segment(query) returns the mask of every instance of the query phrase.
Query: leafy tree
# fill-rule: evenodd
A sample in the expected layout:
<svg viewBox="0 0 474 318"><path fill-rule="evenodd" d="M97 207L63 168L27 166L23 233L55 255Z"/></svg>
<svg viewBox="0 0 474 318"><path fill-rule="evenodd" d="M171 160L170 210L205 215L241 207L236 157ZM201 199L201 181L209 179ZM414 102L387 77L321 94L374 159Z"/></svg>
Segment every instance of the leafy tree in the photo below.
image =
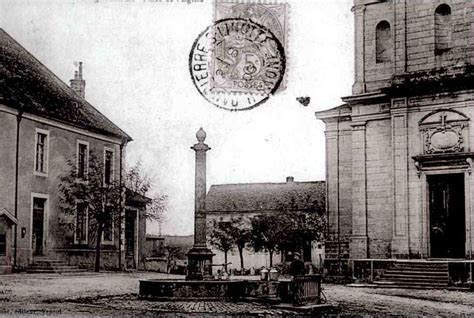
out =
<svg viewBox="0 0 474 318"><path fill-rule="evenodd" d="M150 190L152 185L150 178L142 175L139 163L124 174L123 182L117 177L106 178L106 170L102 159L96 156L94 152L90 152L88 158L87 173L79 175L76 165L76 158L67 160L68 170L60 178L59 191L60 195L59 204L65 215L73 216L77 213L78 204L82 204L87 208L88 228L88 234L95 242L95 258L94 271L98 272L100 268L100 257L103 238L105 232L110 233L108 229L120 227L127 195L134 195L138 194L145 197ZM162 220L165 209L166 196L161 195L146 200L147 211L144 217L154 220ZM74 226L74 222L69 222L69 227Z"/></svg>
<svg viewBox="0 0 474 318"><path fill-rule="evenodd" d="M123 190L124 189L116 178L111 178L109 182L105 182L105 168L102 160L98 159L92 151L89 155L88 170L86 175L79 176L75 159L67 161L69 169L65 174L60 177L60 183L59 187L60 197L60 206L66 215L75 215L79 203L86 205L89 223L89 235L95 239L95 262L94 269L97 273L100 268L100 255L103 235L107 227L113 226L119 222L123 204L122 203L124 195Z"/></svg>
<svg viewBox="0 0 474 318"><path fill-rule="evenodd" d="M212 220L209 227L211 230L209 234L211 245L217 249L224 252L224 262L227 264L227 257L228 252L233 250L234 247L237 247L239 253L241 269L245 268L244 267L243 252L250 240L250 230L242 217L235 218L232 218L228 221L218 221L215 219ZM224 267L227 271L227 265Z"/></svg>
<svg viewBox="0 0 474 318"><path fill-rule="evenodd" d="M232 250L234 246L235 240L232 234L232 229L231 222L227 222L219 221L215 219L212 219L211 224L211 230L209 234L210 242L211 245L224 253L224 267L227 272L228 252Z"/></svg>
<svg viewBox="0 0 474 318"><path fill-rule="evenodd" d="M251 221L251 245L256 252L263 250L269 252L270 256L270 266L272 266L272 258L275 251L285 252L286 251L297 251L304 255L304 245L314 241L323 241L326 227L326 220L324 214L324 201L311 201L312 197L309 194L306 198L298 198L304 208L300 209L294 198L284 204L280 204L277 212L270 214L264 214L254 217Z"/></svg>
<svg viewBox="0 0 474 318"><path fill-rule="evenodd" d="M237 247L239 254L241 268L243 271L244 267L243 251L250 242L250 234L251 232L247 225L242 217L232 218L230 224L230 229L232 238L233 236L235 246Z"/></svg>
<svg viewBox="0 0 474 318"><path fill-rule="evenodd" d="M299 209L294 199L293 199L285 206L281 208L282 212L279 216L286 225L286 230L281 243L279 245L282 251L297 251L302 255L302 259L304 259L304 245L314 241L323 241L326 227L326 223L324 201L311 201L311 195L306 196L308 197L300 199L304 202L304 209Z"/></svg>
<svg viewBox="0 0 474 318"><path fill-rule="evenodd" d="M273 267L273 254L280 249L280 245L286 237L286 234L289 224L285 224L283 218L277 217L273 214L263 214L253 217L251 221L250 244L255 252L266 251L269 253L270 261L270 267Z"/></svg>

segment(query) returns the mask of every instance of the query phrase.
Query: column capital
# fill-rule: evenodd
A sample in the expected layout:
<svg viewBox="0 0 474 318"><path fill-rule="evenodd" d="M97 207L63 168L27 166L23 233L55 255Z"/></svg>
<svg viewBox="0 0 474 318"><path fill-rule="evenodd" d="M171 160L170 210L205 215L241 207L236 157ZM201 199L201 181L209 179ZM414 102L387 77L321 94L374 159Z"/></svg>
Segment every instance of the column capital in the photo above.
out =
<svg viewBox="0 0 474 318"><path fill-rule="evenodd" d="M360 121L358 122L353 122L350 124L353 130L365 130L366 128L366 123L368 122L364 121Z"/></svg>
<svg viewBox="0 0 474 318"><path fill-rule="evenodd" d="M364 13L366 9L366 5L364 4L360 4L353 6L351 9L351 11L355 13L356 15L360 15Z"/></svg>
<svg viewBox="0 0 474 318"><path fill-rule="evenodd" d="M207 144L200 142L196 144L195 144L191 147L190 148L195 151L198 152L206 152L211 149Z"/></svg>
<svg viewBox="0 0 474 318"><path fill-rule="evenodd" d="M197 152L205 152L211 149L208 145L204 143L205 140L207 136L206 132L204 131L202 127L197 131L196 136L198 143L195 144L190 148Z"/></svg>

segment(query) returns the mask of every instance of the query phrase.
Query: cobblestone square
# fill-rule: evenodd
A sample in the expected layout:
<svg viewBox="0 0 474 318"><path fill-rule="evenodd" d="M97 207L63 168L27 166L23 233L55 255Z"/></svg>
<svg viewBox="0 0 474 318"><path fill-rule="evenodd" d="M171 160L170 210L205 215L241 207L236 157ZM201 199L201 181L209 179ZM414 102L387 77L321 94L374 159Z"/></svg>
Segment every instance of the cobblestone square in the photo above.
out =
<svg viewBox="0 0 474 318"><path fill-rule="evenodd" d="M0 283L0 299L1 303L0 316L16 315L27 316L37 315L58 316L150 316L182 317L197 316L229 317L248 316L280 317L302 315L294 311L283 310L257 303L242 303L207 301L158 302L138 299L138 279L163 278L178 278L182 276L150 273L82 273L63 275L56 274L44 275L35 274L27 275L4 275ZM474 296L468 292L441 290L389 289L373 288L359 288L328 284L323 286L328 302L335 308L318 313L323 316L346 315L360 315L383 316L392 315L415 316L445 316L474 314Z"/></svg>

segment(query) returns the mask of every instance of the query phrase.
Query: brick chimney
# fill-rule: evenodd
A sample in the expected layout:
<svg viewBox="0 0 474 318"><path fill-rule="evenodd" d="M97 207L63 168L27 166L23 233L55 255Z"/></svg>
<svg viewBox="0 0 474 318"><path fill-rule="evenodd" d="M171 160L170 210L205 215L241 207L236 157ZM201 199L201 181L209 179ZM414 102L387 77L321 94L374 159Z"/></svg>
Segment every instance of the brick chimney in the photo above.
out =
<svg viewBox="0 0 474 318"><path fill-rule="evenodd" d="M76 93L77 94L83 98L85 98L85 87L86 83L84 79L83 81L82 74L82 62L79 62L79 66L78 70L75 71L74 75L74 79L70 80L70 86Z"/></svg>
<svg viewBox="0 0 474 318"><path fill-rule="evenodd" d="M288 176L286 179L286 181L287 183L294 182L294 177L292 176Z"/></svg>

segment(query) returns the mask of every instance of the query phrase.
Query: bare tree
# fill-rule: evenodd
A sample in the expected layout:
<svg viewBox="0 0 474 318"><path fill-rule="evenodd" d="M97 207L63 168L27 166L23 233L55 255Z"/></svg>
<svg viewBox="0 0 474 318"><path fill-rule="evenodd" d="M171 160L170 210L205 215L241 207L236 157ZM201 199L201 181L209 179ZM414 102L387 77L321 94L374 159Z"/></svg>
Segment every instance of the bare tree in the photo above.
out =
<svg viewBox="0 0 474 318"><path fill-rule="evenodd" d="M166 209L167 196L163 194L156 194L151 195L150 192L153 192L153 182L150 176L142 171L142 166L140 160L132 167L128 169L125 175L125 185L127 189L133 193L139 194L147 198L147 208L144 216L148 219L157 222L161 224L163 222Z"/></svg>

